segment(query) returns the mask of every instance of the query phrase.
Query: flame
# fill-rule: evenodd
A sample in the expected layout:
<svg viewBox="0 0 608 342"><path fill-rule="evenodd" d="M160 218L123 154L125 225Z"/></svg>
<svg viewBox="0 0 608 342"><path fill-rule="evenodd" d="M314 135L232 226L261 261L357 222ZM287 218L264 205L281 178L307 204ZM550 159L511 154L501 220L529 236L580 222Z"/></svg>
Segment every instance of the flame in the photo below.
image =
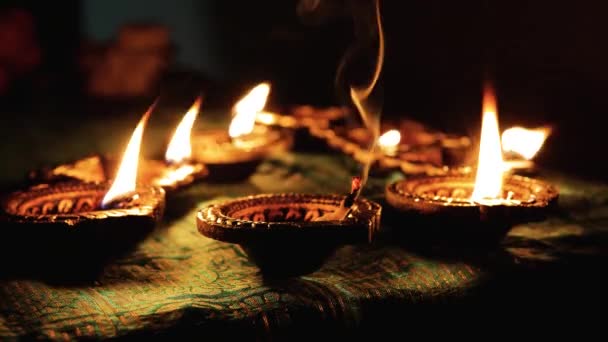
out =
<svg viewBox="0 0 608 342"><path fill-rule="evenodd" d="M263 110L267 100L270 90L270 85L267 83L261 83L255 87L235 105L233 110L235 114L229 127L229 133L230 137L234 138L251 133L254 129L257 113Z"/></svg>
<svg viewBox="0 0 608 342"><path fill-rule="evenodd" d="M384 36L381 17L379 1L376 0L375 5L376 12L375 12L378 34L378 47L376 65L372 79L367 87L361 88L350 87L350 96L353 102L361 116L365 125L371 134L373 143L369 150L373 152L375 150L380 128L380 110L373 110L366 100L367 100L373 91L377 83L383 67L384 57ZM367 181L371 164L369 161L364 167L362 174L361 181L362 186L357 192L355 199L359 196L361 190Z"/></svg>
<svg viewBox="0 0 608 342"><path fill-rule="evenodd" d="M154 106L153 104L140 120L132 135L123 155L122 160L115 178L111 187L102 200L102 206L105 206L113 200L127 193L134 191L136 187L136 182L139 158L140 149L144 128L147 121Z"/></svg>
<svg viewBox="0 0 608 342"><path fill-rule="evenodd" d="M194 122L196 119L199 112L202 100L198 97L184 116L182 120L177 127L173 136L168 146L165 156L166 162L176 163L180 163L190 158L192 153L191 141L190 140L191 132Z"/></svg>
<svg viewBox="0 0 608 342"><path fill-rule="evenodd" d="M395 129L393 129L386 132L379 137L378 142L379 146L382 148L386 148L388 149L396 147L400 142L401 138L401 135L399 131Z"/></svg>
<svg viewBox="0 0 608 342"><path fill-rule="evenodd" d="M534 129L529 129L521 127L513 127L504 131L502 135L502 147L504 152L514 152L529 160L533 158L538 152L551 132L551 128L547 127L541 127Z"/></svg>
<svg viewBox="0 0 608 342"><path fill-rule="evenodd" d="M479 157L475 185L472 197L473 200L478 201L486 199L496 199L501 197L503 172L504 168L503 163L497 113L496 100L494 93L491 87L485 87L483 97L483 113Z"/></svg>

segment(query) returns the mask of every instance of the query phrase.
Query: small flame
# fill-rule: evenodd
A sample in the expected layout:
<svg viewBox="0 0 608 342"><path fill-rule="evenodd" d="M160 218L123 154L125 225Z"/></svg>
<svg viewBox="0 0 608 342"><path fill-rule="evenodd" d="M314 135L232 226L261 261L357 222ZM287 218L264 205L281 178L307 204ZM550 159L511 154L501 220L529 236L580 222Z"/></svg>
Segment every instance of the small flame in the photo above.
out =
<svg viewBox="0 0 608 342"><path fill-rule="evenodd" d="M551 128L547 127L541 127L534 129L529 129L521 127L513 127L504 131L502 135L502 147L505 152L514 152L528 160L532 159L538 152L551 132Z"/></svg>
<svg viewBox="0 0 608 342"><path fill-rule="evenodd" d="M235 114L229 127L229 133L230 137L235 138L244 135L250 134L254 128L257 114L263 110L270 92L270 85L267 83L261 83L255 87L235 105L233 110Z"/></svg>
<svg viewBox="0 0 608 342"><path fill-rule="evenodd" d="M399 144L401 139L401 135L399 131L395 129L393 129L386 132L379 137L378 141L379 147L387 149L394 148Z"/></svg>
<svg viewBox="0 0 608 342"><path fill-rule="evenodd" d="M102 206L106 206L110 202L119 197L135 190L139 158L140 149L144 128L147 121L154 106L153 104L140 120L132 135L123 155L122 160L115 178L111 187L102 200Z"/></svg>
<svg viewBox="0 0 608 342"><path fill-rule="evenodd" d="M173 136L168 146L165 156L166 161L172 163L180 163L190 158L192 153L191 140L190 142L192 128L199 112L202 100L199 96L184 116L182 120L177 127Z"/></svg>
<svg viewBox="0 0 608 342"><path fill-rule="evenodd" d="M484 87L483 102L483 113L478 166L474 190L471 198L476 201L500 198L502 191L503 163L497 112L496 99L492 88L488 86Z"/></svg>
<svg viewBox="0 0 608 342"><path fill-rule="evenodd" d="M377 25L378 43L378 47L376 65L372 79L367 87L361 88L350 87L350 96L353 102L361 116L364 124L371 134L373 142L370 151L375 151L376 145L378 139L380 127L380 110L373 110L367 102L377 83L383 67L384 57L384 36L381 17L379 0L375 0L375 17ZM362 173L361 182L362 186L357 193L355 199L359 196L361 190L366 183L368 178L371 165L371 161L365 165Z"/></svg>

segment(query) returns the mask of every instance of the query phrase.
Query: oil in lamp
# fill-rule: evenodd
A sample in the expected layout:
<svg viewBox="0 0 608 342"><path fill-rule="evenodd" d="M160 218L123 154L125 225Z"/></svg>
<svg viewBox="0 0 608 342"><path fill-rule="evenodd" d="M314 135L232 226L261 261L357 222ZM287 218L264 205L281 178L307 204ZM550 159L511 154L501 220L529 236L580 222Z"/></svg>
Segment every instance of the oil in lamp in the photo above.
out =
<svg viewBox="0 0 608 342"><path fill-rule="evenodd" d="M536 168L533 159L541 148L545 141L551 133L551 128L547 126L530 129L516 126L505 130L502 135L502 147L505 158L504 163L506 172L521 174L533 174Z"/></svg>
<svg viewBox="0 0 608 342"><path fill-rule="evenodd" d="M136 185L140 147L145 125L152 109L151 107L142 118L134 131L126 148L115 179L112 183L61 182L53 184L42 184L10 194L4 198L2 220L10 229L6 230L10 243L12 247L19 249L32 247L34 252L40 252L44 257L36 262L44 262L48 257L68 264L77 263L90 257L106 256L127 248L151 231L164 212L165 192L161 187L152 185Z"/></svg>
<svg viewBox="0 0 608 342"><path fill-rule="evenodd" d="M478 163L475 176L457 173L439 176L410 178L390 184L386 189L386 200L397 216L409 226L399 227L398 233L409 233L434 240L460 241L474 245L480 242L498 243L514 224L527 221L543 219L550 208L556 204L558 192L554 186L539 180L515 175L505 174L495 99L491 88L484 89L483 118Z"/></svg>
<svg viewBox="0 0 608 342"><path fill-rule="evenodd" d="M168 145L165 155L165 160L143 159L139 161L138 176L138 183L163 187L165 191L171 192L191 184L196 180L204 178L208 173L206 167L200 163L192 161L191 157L192 151L190 137L192 127L200 110L201 98L199 97L187 112L177 127ZM37 183L52 183L72 180L86 182L106 182L115 178L117 166L119 161L115 158L98 155L81 158L75 162L57 166L51 169L45 169L31 172L29 176L30 180Z"/></svg>
<svg viewBox="0 0 608 342"><path fill-rule="evenodd" d="M288 149L291 145L291 137L287 135L285 131L271 128L265 125L256 125L256 115L263 110L270 91L270 84L262 83L255 87L233 107L234 116L228 130L209 130L197 131L192 138L193 150L192 159L205 165L209 170L210 179L222 181L237 180L245 178L252 174L260 163L267 157L274 153Z"/></svg>

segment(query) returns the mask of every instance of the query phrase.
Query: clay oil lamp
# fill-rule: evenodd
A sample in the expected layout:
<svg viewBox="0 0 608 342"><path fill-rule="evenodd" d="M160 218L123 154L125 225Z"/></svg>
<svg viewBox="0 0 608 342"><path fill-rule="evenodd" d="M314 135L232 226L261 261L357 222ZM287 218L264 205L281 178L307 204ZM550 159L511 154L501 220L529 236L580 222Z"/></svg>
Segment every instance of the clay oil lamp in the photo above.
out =
<svg viewBox="0 0 608 342"><path fill-rule="evenodd" d="M334 194L304 194L298 193L264 194L239 198L216 204L212 204L201 209L196 216L198 230L203 236L230 243L238 244L265 276L280 277L297 276L315 271L334 250L341 245L368 241L380 227L381 206L359 196L367 174L363 171L363 177L356 177L352 179L350 192L346 195ZM378 22L379 40L378 62L372 81L365 89L351 89L351 99L364 118L372 117L366 107L367 100L377 80L382 66L383 48L379 6L376 12ZM373 123L380 121L372 118Z"/></svg>
<svg viewBox="0 0 608 342"><path fill-rule="evenodd" d="M62 256L62 262L75 262L93 255L105 255L131 245L151 231L164 212L165 192L161 187L153 185L138 185L136 181L139 158L139 153L144 127L150 114L150 109L142 118L134 131L126 148L115 179L112 183L59 182L52 184L42 184L9 194L2 201L2 221L6 226L4 242L9 242L10 248L17 248L16 253L25 253L25 246L34 248L30 252L38 252L46 255L43 259Z"/></svg>
<svg viewBox="0 0 608 342"><path fill-rule="evenodd" d="M404 233L434 240L457 241L475 245L494 245L499 242L513 225L523 222L544 219L550 208L557 204L558 190L552 185L540 180L504 173L505 169L498 126L495 98L490 88L484 90L483 119L478 164L475 172L468 174L455 173L438 176L413 177L390 184L386 189L386 200L402 226L394 228L397 233Z"/></svg>
<svg viewBox="0 0 608 342"><path fill-rule="evenodd" d="M430 130L419 123L407 119L397 124L389 124L383 125L383 131L377 142L377 148L369 150L373 138L369 130L365 127L342 127L335 130L326 130L318 133L319 138L324 139L331 148L351 156L360 163L365 164L371 161L372 165L372 172L380 174L395 170L400 170L407 175L430 175L445 174L448 168L462 167L470 152L471 140L465 136L450 135Z"/></svg>
<svg viewBox="0 0 608 342"><path fill-rule="evenodd" d="M342 245L369 241L375 231L379 229L381 210L380 205L362 198L354 200L361 183L355 178L351 187L351 191L347 196L335 194L324 195L291 193L254 195L207 206L199 211L196 218L199 232L203 235L224 242L238 244L265 275L276 277L297 276L315 271L336 248Z"/></svg>
<svg viewBox="0 0 608 342"><path fill-rule="evenodd" d="M398 129L387 129L378 139L375 150L366 149L363 145L363 139L357 143L343 139L331 139L331 145L340 149L362 164L372 162L372 173L383 174L390 171L399 170L408 175L439 175L447 173L449 169L460 165L468 152L470 141L467 137L459 137L440 134L434 139L418 145L411 143L404 143L403 136ZM456 162L456 155L459 160Z"/></svg>
<svg viewBox="0 0 608 342"><path fill-rule="evenodd" d="M220 181L240 180L246 178L253 173L259 164L266 158L275 153L289 149L292 139L284 130L276 129L266 125L256 124L256 115L263 110L271 87L265 82L255 87L233 107L234 116L227 131L221 129L196 131L192 137L193 151L192 159L203 164L208 168L210 179Z"/></svg>

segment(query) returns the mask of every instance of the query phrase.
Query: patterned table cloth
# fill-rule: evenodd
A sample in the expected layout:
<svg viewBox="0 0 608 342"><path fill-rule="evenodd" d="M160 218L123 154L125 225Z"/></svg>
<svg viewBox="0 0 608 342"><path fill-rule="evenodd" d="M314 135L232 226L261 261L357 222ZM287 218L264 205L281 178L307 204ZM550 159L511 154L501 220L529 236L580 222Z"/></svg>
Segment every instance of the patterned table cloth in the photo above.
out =
<svg viewBox="0 0 608 342"><path fill-rule="evenodd" d="M106 265L98 278L75 283L66 283L6 275L0 279L0 340L27 337L60 340L91 338L164 337L175 335L230 338L244 335L262 339L282 337L318 336L322 329L324 337L385 328L386 322L396 322L391 310L404 310L416 304L494 300L515 290L504 284L505 278L532 279L539 271L559 269L573 262L583 263L605 258L608 229L608 186L584 182L550 173L543 173L543 177L557 184L561 190L560 211L545 222L515 226L499 250L477 258L471 258L465 253L447 258L396 243L388 236L367 245L345 246L339 249L320 270L308 275L280 281L265 279L237 246L209 239L196 232L195 211L206 203L243 195L274 192L348 192L350 176L357 171L352 162L344 156L290 153L266 161L249 180L236 184L200 183L178 194L174 201L168 203L168 213L155 232L140 243L132 253ZM381 200L384 186L394 175L371 179L365 193L370 199ZM400 226L391 229L408 229L406 221Z"/></svg>

